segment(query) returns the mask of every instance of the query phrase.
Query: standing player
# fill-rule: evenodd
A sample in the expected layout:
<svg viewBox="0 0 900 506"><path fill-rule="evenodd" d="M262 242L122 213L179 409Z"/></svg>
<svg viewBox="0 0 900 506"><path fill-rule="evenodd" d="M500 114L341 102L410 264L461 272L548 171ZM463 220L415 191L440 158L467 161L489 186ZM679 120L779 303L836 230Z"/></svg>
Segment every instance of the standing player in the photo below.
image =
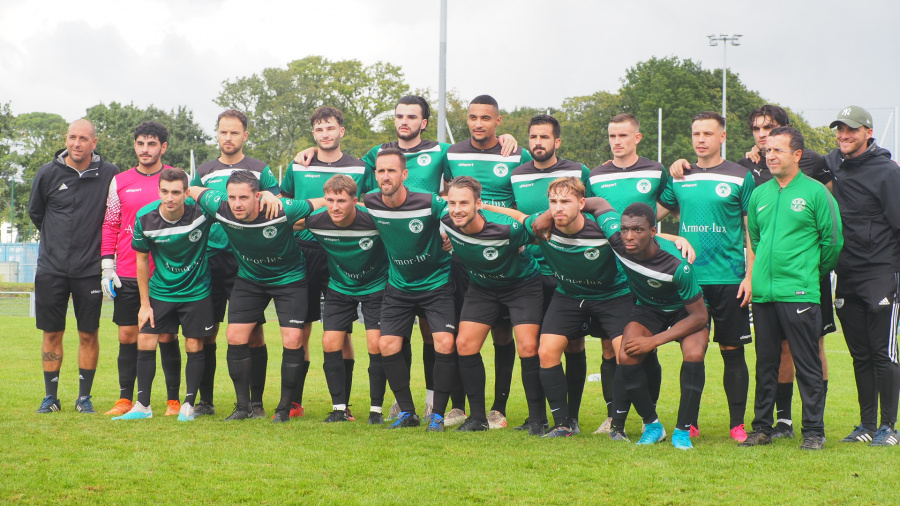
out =
<svg viewBox="0 0 900 506"><path fill-rule="evenodd" d="M366 193L365 203L385 244L390 260L387 283L382 307L380 349L382 353L385 373L401 410L397 419L389 428L412 427L420 425L409 387L409 367L401 352L404 341L410 339L413 321L418 311L424 313L433 332L435 344L434 378L435 382L435 405L446 404L446 398L440 399L438 394L450 391L456 367L453 358L456 323L452 282L450 276L450 255L442 249L440 230L440 215L447 203L434 193L412 191L403 184L409 173L403 152L394 148L385 148L377 154L375 176L381 192ZM429 428L443 429L443 416L432 415Z"/></svg>
<svg viewBox="0 0 900 506"><path fill-rule="evenodd" d="M290 164L282 180L281 190L283 196L296 199L323 198L321 182L336 174L345 174L352 178L362 193L370 180L364 162L342 152L340 146L344 133L342 112L332 107L321 107L316 109L310 118L310 122L317 149L309 165L294 163ZM329 282L329 267L323 247L309 230L295 231L295 236L306 261L309 296L309 304L306 323L303 330L304 363L299 386L296 390L291 412L294 417L303 412L302 398L306 377L310 366L309 353L309 341L313 322L321 319L321 306L320 297L324 295ZM352 342L349 333L342 340L343 369L345 373L346 399L340 403L348 406L355 362Z"/></svg>
<svg viewBox="0 0 900 506"><path fill-rule="evenodd" d="M159 180L161 171L169 166L162 164L161 157L167 150L168 131L161 123L150 121L139 124L134 133L134 147L139 163L130 170L117 174L110 184L101 246L103 276L101 286L104 294L114 300L113 322L118 326L119 347L118 362L120 398L106 415L122 415L133 408L134 385L137 375L138 343L138 313L141 301L138 288L135 251L132 247L133 229L138 212L146 205L159 199ZM179 401L181 356L176 334L159 334L161 361L165 377L168 397L167 416L179 414ZM150 258L149 269L152 276L154 265Z"/></svg>
<svg viewBox="0 0 900 506"><path fill-rule="evenodd" d="M251 171L235 170L226 182L227 194L200 187L191 187L190 192L205 211L216 216L234 249L239 268L229 306L227 337L229 346L227 356L229 372L234 384L237 400L234 412L226 420L230 421L256 417L251 411L251 383L254 373L249 340L270 301L274 299L282 336L283 348L281 397L273 418L274 423L288 422L293 393L298 384L304 355L301 344L301 330L306 319L307 291L304 259L293 237L293 224L324 204L323 198L301 201L281 198L283 209L276 214L272 209L277 203L266 203L268 217L262 213L258 177Z"/></svg>
<svg viewBox="0 0 900 506"><path fill-rule="evenodd" d="M217 122L217 137L221 152L218 158L201 164L196 171L191 186L201 186L225 193L227 180L235 171L248 170L258 178L260 188L276 196L280 194L277 180L268 166L263 162L244 155L242 146L249 136L247 117L242 112L232 109L219 114ZM212 294L217 323L214 334L204 340L205 369L199 392L201 400L194 408L197 415L213 415L215 411L213 401L214 382L216 367L216 337L220 323L224 320L226 309L238 270L238 266L221 223L215 223L212 228L208 248L209 259L212 281ZM262 403L268 358L262 326L263 318L258 326L251 331L249 342L252 366L251 395L251 409L254 418L264 418L266 414Z"/></svg>
<svg viewBox="0 0 900 506"><path fill-rule="evenodd" d="M840 254L836 271L838 279L835 295L835 306L853 362L861 417L860 424L842 442L869 442L875 446L896 445L900 440L895 429L900 391L900 363L898 359L897 331L900 285L900 235L900 170L890 158L890 153L877 145L872 137L872 118L868 112L857 106L847 106L829 126L835 128L838 147L825 158L834 176L834 195L840 210L844 233L844 246ZM877 426L879 401L882 425Z"/></svg>
<svg viewBox="0 0 900 506"><path fill-rule="evenodd" d="M79 393L75 405L76 412L95 413L91 400L91 390L99 353L98 333L102 294L96 285L96 277L100 270L100 246L106 196L110 183L118 170L116 166L103 160L94 150L97 143L96 131L92 123L80 118L68 126L65 148L55 153L53 161L42 166L33 180L29 204L29 216L41 235L35 280L35 300L36 326L44 332L41 349L46 395L36 412L47 413L61 410L58 395L59 373L63 356L63 338L70 295L73 301L79 336Z"/></svg>
<svg viewBox="0 0 900 506"><path fill-rule="evenodd" d="M139 211L134 225L133 246L136 252L136 269L140 300L137 370L138 400L129 411L113 420L145 419L153 416L150 405L152 384L156 368L156 348L160 334L177 335L179 326L186 337L185 346L187 357L185 372L187 390L184 404L180 406L179 421L190 421L194 419L194 405L204 367L203 344L202 338L213 333L214 323L206 245L215 216L206 212L197 204L185 205L189 179L182 169L164 168L158 178L158 200L145 206ZM158 261L151 278L149 258L151 253Z"/></svg>
<svg viewBox="0 0 900 506"><path fill-rule="evenodd" d="M482 210L481 184L472 176L458 176L448 184L448 207L441 217L442 229L448 236L455 253L468 272L469 281L461 311L459 333L456 342L459 354L459 371L470 405L469 417L458 430L463 431L479 431L488 429L494 409L489 415L485 411L485 368L479 352L492 325L504 312L509 314L510 320L515 329L516 345L523 361L530 357L536 357L542 310L542 291L539 266L531 254L521 248L531 242L531 237L516 220L506 216ZM523 375L523 384L529 409L529 419L543 420L546 416L543 392L537 377ZM445 407L435 403L434 412L442 415Z"/></svg>
<svg viewBox="0 0 900 506"><path fill-rule="evenodd" d="M754 325L756 329L756 394L753 430L740 446L752 446L770 443L773 430L772 410L775 403L782 340L789 341L793 363L796 367L803 408L803 449L815 450L822 449L825 441L824 432L825 391L819 349L821 326L819 280L836 265L843 241L838 210L834 200L824 186L800 173L799 163L804 149L802 133L790 127L777 127L769 133L765 150L768 169L775 179L758 187L751 197L748 219L748 225L751 242L758 257L770 260L760 262L753 273L753 293Z"/></svg>
<svg viewBox="0 0 900 506"><path fill-rule="evenodd" d="M660 163L637 155L637 146L641 140L640 124L636 117L628 113L622 113L613 117L608 124L609 143L614 159L593 169L590 174L590 192L595 196L604 198L614 209L623 210L631 204L637 202L645 203L661 215L665 210L656 202L668 182L668 174ZM616 357L608 357L604 354L601 371L603 394L607 404L607 418L594 434L610 433L612 419L614 414L612 405L613 385L611 380L615 377ZM646 372L653 401L658 399L662 376L658 356L655 350L645 356L641 362Z"/></svg>
<svg viewBox="0 0 900 506"><path fill-rule="evenodd" d="M750 280L754 258L746 231L746 216L750 196L755 186L752 176L746 168L721 158L721 144L725 141L724 120L718 113L708 111L699 114L692 119L692 142L698 161L685 171L684 178L679 180L670 179L659 202L670 211L680 207L680 235L688 239L697 250L697 259L693 266L714 323L714 341L718 343L724 364L724 388L729 405L730 423L730 437L742 443L746 438L744 422L749 384L749 374L744 353L744 345L752 342L749 323Z"/></svg>
<svg viewBox="0 0 900 506"><path fill-rule="evenodd" d="M369 356L370 410L368 424L384 424L382 414L386 381L381 352L379 347L382 301L387 280L388 262L387 254L372 217L365 208L358 206L358 185L349 175L337 174L328 179L323 188L325 208L314 213L307 219L306 226L327 254L328 268L330 274L323 315L323 346L325 357L323 366L328 387L332 397L333 410L325 422L349 421L348 406L350 369L346 368L347 360L343 359L341 350L346 341L347 331L357 317L357 308L361 303Z"/></svg>

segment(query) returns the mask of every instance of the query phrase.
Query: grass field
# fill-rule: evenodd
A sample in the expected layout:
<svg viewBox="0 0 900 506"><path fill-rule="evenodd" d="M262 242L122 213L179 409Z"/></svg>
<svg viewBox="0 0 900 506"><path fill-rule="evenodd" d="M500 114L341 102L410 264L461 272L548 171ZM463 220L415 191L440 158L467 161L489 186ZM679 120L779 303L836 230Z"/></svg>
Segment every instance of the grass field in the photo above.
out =
<svg viewBox="0 0 900 506"><path fill-rule="evenodd" d="M216 391L217 416L180 424L171 416L131 422L113 422L103 415L83 415L73 411L77 388L76 339L70 330L65 341L66 356L59 386L63 412L46 415L34 414L44 394L39 359L40 335L28 317L0 317L5 346L0 371L0 448L0 502L7 503L334 503L396 504L420 502L556 504L632 503L645 504L897 504L898 449L837 443L858 421L851 362L840 333L828 336L826 347L831 369L826 419L828 442L823 452L800 452L798 439L777 441L767 448L737 448L728 437L727 409L721 385L722 361L714 344L707 357L707 379L700 419L701 434L692 452L675 451L668 442L650 447L638 447L590 434L603 419L600 382L587 382L581 417L582 435L562 440L542 440L508 429L477 433L427 433L422 429L389 430L364 424L368 403L367 358L362 330L353 335L358 352L353 397L357 422L321 424L331 409L322 371L321 343L312 345L312 363L305 396L306 417L278 426L265 419L223 424L234 398L221 346ZM102 322L100 364L93 391L95 407L102 413L117 399L116 327L107 319ZM670 433L677 414L679 353L673 344L661 349L664 379L658 414ZM265 404L271 413L279 393L280 349L277 327L267 325L270 359ZM510 425L521 423L527 415L517 364L508 412ZM164 413L165 395L161 371L154 386L153 406L156 413ZM589 341L588 346L589 373L599 372L600 341ZM415 396L421 406L425 392L419 361L412 367ZM639 421L633 413L626 428L634 442L639 434ZM484 357L492 379L492 346L485 346ZM795 394L794 417L800 419L799 395ZM421 342L414 338L414 357L420 357ZM746 423L752 419L752 384ZM752 369L755 357L750 347L747 356ZM493 395L489 378L488 403Z"/></svg>

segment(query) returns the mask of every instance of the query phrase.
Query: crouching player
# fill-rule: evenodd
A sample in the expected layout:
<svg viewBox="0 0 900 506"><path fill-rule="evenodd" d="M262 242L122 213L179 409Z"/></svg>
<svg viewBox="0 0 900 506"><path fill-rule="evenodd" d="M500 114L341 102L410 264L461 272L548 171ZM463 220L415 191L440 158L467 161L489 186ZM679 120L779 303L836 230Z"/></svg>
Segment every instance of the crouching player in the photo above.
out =
<svg viewBox="0 0 900 506"><path fill-rule="evenodd" d="M159 200L144 207L138 212L134 227L132 246L136 253L137 281L140 297L137 368L138 398L131 410L112 420L123 420L152 418L153 414L150 405L151 389L156 370L156 350L160 334L178 334L179 324L184 335L187 358L185 373L187 391L178 416L178 421L190 421L194 419L194 403L204 369L203 338L213 334L215 321L212 305L209 268L205 252L210 228L215 219L194 203L186 204L188 177L182 169L164 168L159 177ZM149 257L152 252L156 267L152 278L150 277Z"/></svg>

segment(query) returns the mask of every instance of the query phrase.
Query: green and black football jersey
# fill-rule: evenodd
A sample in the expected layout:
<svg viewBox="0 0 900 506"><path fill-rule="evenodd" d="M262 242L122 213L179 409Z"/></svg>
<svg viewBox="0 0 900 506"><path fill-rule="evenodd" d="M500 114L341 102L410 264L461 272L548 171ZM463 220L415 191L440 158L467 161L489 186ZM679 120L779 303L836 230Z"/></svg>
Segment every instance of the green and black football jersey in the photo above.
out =
<svg viewBox="0 0 900 506"><path fill-rule="evenodd" d="M441 215L441 230L447 234L455 252L466 268L472 283L483 288L497 289L509 286L537 276L540 272L537 262L527 250L520 251L522 246L531 242L532 238L518 221L508 216L487 211L479 211L486 222L481 232L471 235L466 234L454 225L446 209Z"/></svg>
<svg viewBox="0 0 900 506"><path fill-rule="evenodd" d="M184 215L176 222L170 222L164 219L159 211L160 201L158 200L143 207L137 214L132 242L132 248L137 251L151 254L155 263L155 268L149 282L149 294L154 299L171 302L183 302L201 300L211 294L211 283L206 250L211 227L214 222L213 215L205 211L190 199L186 201Z"/></svg>
<svg viewBox="0 0 900 506"><path fill-rule="evenodd" d="M336 174L346 175L352 178L357 185L358 189L357 196L362 195L371 189L369 186L372 181L371 174L367 172L365 163L347 154L343 154L342 158L335 162L327 163L319 161L318 156L314 157L308 166L291 162L284 174L281 184L281 192L284 197L296 199L307 199L320 198L324 196L323 187L326 181ZM316 240L308 230L295 231L295 237L302 240L309 241Z"/></svg>
<svg viewBox="0 0 900 506"><path fill-rule="evenodd" d="M606 199L614 209L620 213L630 204L640 202L649 205L652 209L656 209L658 199L664 189L669 178L668 171L659 163L640 156L635 164L626 168L617 167L611 162L596 167L590 173L590 184L591 194Z"/></svg>
<svg viewBox="0 0 900 506"><path fill-rule="evenodd" d="M221 225L233 249L238 265L238 277L264 284L283 285L305 280L305 261L301 251L293 237L293 225L298 220L306 217L312 212L312 205L306 200L281 199L283 207L276 218L270 220L266 218L265 213L261 213L252 221L238 220L232 213L225 193L212 190L202 192L199 201L200 205L209 213L214 213L217 220Z"/></svg>
<svg viewBox="0 0 900 506"><path fill-rule="evenodd" d="M353 296L370 294L384 289L387 280L388 266L388 256L372 217L364 207L357 206L356 219L347 227L339 227L335 225L325 208L319 209L307 218L307 228L326 252L330 275L329 288L338 292Z"/></svg>
<svg viewBox="0 0 900 506"><path fill-rule="evenodd" d="M482 186L482 201L487 204L505 207L512 207L514 200L512 191L511 178L513 170L521 164L532 160L531 154L519 147L509 156L502 156L500 143L487 150L479 149L473 146L470 138L450 146L447 152L448 180L460 176L471 176L480 182Z"/></svg>
<svg viewBox="0 0 900 506"><path fill-rule="evenodd" d="M407 159L408 178L404 183L415 191L429 192L439 194L442 180L448 178L446 159L447 150L450 145L446 143L440 143L428 140L422 140L420 144L410 149L399 148L399 143L395 141L373 147L362 159L370 172L374 174L377 153L386 148L395 148L403 151ZM372 188L378 188L377 181L373 179Z"/></svg>
<svg viewBox="0 0 900 506"><path fill-rule="evenodd" d="M398 289L409 292L432 290L450 282L450 253L443 250L440 232L440 217L446 206L446 202L435 194L408 190L407 199L401 206L394 208L386 206L379 191L370 192L365 195L365 205L372 217L386 248L390 261L388 273L390 285Z"/></svg>
<svg viewBox="0 0 900 506"><path fill-rule="evenodd" d="M589 169L580 163L559 159L557 163L546 169L539 169L535 167L533 161L526 162L514 169L510 178L516 206L519 211L530 215L544 211L549 208L548 193L548 187L553 180L562 177L575 177L581 179L587 190L587 196L591 196L589 182ZM538 245L529 245L527 248L538 261L543 275L553 275L552 271L544 260L542 251Z"/></svg>
<svg viewBox="0 0 900 506"><path fill-rule="evenodd" d="M234 164L225 164L216 159L205 162L198 167L191 182L191 186L201 186L224 193L227 192L227 181L231 174L238 170L248 170L252 172L259 178L259 189L269 191L275 195L280 193L278 182L268 165L259 160L245 156L242 160ZM214 223L208 245L208 254L212 255L224 250L230 250L227 238L218 223Z"/></svg>
<svg viewBox="0 0 900 506"><path fill-rule="evenodd" d="M747 273L744 252L745 237L744 230L744 218L749 208L750 197L755 187L754 179L748 169L733 162L724 161L716 167L703 169L694 164L685 173L684 179L678 180L670 179L659 200L662 205L671 210L680 207L679 235L685 237L695 249L697 257L692 266L700 285L726 284L739 284Z"/></svg>
<svg viewBox="0 0 900 506"><path fill-rule="evenodd" d="M539 240L538 245L543 252L545 260L557 279L557 291L574 298L599 301L612 299L629 293L626 277L616 262L615 254L609 244L606 236L593 216L582 213L585 221L583 229L575 234L566 234L552 225L550 240ZM525 219L524 228L531 240L535 239L531 231L532 222L543 212L534 214Z"/></svg>

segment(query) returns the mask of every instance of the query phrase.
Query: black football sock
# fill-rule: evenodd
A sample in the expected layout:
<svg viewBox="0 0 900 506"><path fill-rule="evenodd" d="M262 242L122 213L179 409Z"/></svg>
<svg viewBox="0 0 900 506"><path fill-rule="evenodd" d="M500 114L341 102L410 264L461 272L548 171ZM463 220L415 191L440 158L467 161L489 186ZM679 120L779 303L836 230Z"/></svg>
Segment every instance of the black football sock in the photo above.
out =
<svg viewBox="0 0 900 506"><path fill-rule="evenodd" d="M569 417L578 420L580 409L587 373L586 353L583 349L582 351L573 353L565 353L566 359L566 367L565 374L567 382L568 404Z"/></svg>
<svg viewBox="0 0 900 506"><path fill-rule="evenodd" d="M346 395L345 394L345 383L346 379L344 362L342 358L342 352L340 350L332 352L324 352L323 368L328 389L331 396L331 401L333 406L345 404Z"/></svg>
<svg viewBox="0 0 900 506"><path fill-rule="evenodd" d="M615 370L615 377L610 381L613 392L610 413L612 429L624 430L626 419L631 406L631 400L626 389L625 382L623 375L624 371L621 366L617 366Z"/></svg>
<svg viewBox="0 0 900 506"><path fill-rule="evenodd" d="M561 364L556 366L548 368L540 367L540 377L541 383L550 406L555 425L565 426L569 426L569 406L567 398L567 381L565 373Z"/></svg>
<svg viewBox="0 0 900 506"><path fill-rule="evenodd" d="M533 421L542 422L546 421L546 400L540 377L540 364L538 356L520 358L521 367L522 381L528 407L529 416L529 420Z"/></svg>
<svg viewBox="0 0 900 506"><path fill-rule="evenodd" d="M411 393L409 386L410 380L408 368L404 358L401 353L396 353L392 355L383 355L382 360L385 374L391 389L401 410L401 411L415 414L415 408Z"/></svg>
<svg viewBox="0 0 900 506"><path fill-rule="evenodd" d="M343 359L345 375L345 402L347 406L350 406L350 400L353 382L353 374L355 366L355 359Z"/></svg>
<svg viewBox="0 0 900 506"><path fill-rule="evenodd" d="M202 400L210 405L214 404L213 399L215 374L217 365L216 355L217 343L204 343L203 353L204 355L204 365L203 374L199 388L199 395Z"/></svg>
<svg viewBox="0 0 900 506"><path fill-rule="evenodd" d="M454 378L458 373L458 368L454 354L445 354L435 352L434 389L433 413L443 417L450 397L450 392L453 387Z"/></svg>
<svg viewBox="0 0 900 506"><path fill-rule="evenodd" d="M424 375L426 390L434 390L434 378L435 352L434 343L423 343L422 357L423 359Z"/></svg>
<svg viewBox="0 0 900 506"><path fill-rule="evenodd" d="M495 371L494 401L491 410L496 410L505 416L509 396L516 357L516 345L514 341L510 341L510 343L503 345L494 345L495 355L494 359Z"/></svg>
<svg viewBox="0 0 900 506"><path fill-rule="evenodd" d="M161 365L164 375L167 393L167 400L179 400L179 396L181 380L181 352L178 339L167 343L159 342L159 352Z"/></svg>
<svg viewBox="0 0 900 506"><path fill-rule="evenodd" d="M794 387L794 382L788 382L786 383L778 383L776 387L775 398L775 418L776 422L781 419L792 421L792 411L791 406Z"/></svg>
<svg viewBox="0 0 900 506"><path fill-rule="evenodd" d="M152 385L156 372L156 350L139 350L137 357L137 380L138 388L137 401L145 407L150 407Z"/></svg>
<svg viewBox="0 0 900 506"><path fill-rule="evenodd" d="M652 402L656 405L658 401L660 393L662 376L661 366L658 357L657 349L646 355L642 363L647 379L649 392Z"/></svg>
<svg viewBox="0 0 900 506"><path fill-rule="evenodd" d="M275 410L289 410L291 406L294 391L297 387L303 369L308 367L309 362L304 362L304 352L303 347L296 349L291 349L283 348L283 353L281 369L281 395L279 403Z"/></svg>
<svg viewBox="0 0 900 506"><path fill-rule="evenodd" d="M479 352L473 355L459 356L459 374L469 401L469 418L487 423L485 408L485 396L486 374L483 359Z"/></svg>
<svg viewBox="0 0 900 506"><path fill-rule="evenodd" d="M57 398L58 391L59 375L60 371L59 370L55 371L44 371L45 393L46 396L52 396L54 399Z"/></svg>
<svg viewBox="0 0 900 506"><path fill-rule="evenodd" d="M267 346L263 345L262 347L250 348L251 360L251 372L250 399L251 403L258 402L262 402L266 381L268 357Z"/></svg>
<svg viewBox="0 0 900 506"><path fill-rule="evenodd" d="M381 354L370 354L369 355L370 360L368 369L370 389L370 402L372 407L383 407L387 380L385 374L384 367Z"/></svg>
<svg viewBox="0 0 900 506"><path fill-rule="evenodd" d="M85 369L79 368L79 397L87 396L91 395L92 386L96 370L97 369Z"/></svg>
<svg viewBox="0 0 900 506"><path fill-rule="evenodd" d="M604 358L602 360L600 369L602 394L607 408L607 418L614 418L615 411L613 406L615 397L614 390L614 383L617 372L617 363L615 358ZM624 417L621 419L624 421Z"/></svg>
<svg viewBox="0 0 900 506"><path fill-rule="evenodd" d="M119 351L117 359L120 393L119 397L134 401L134 389L136 380L137 356L137 343L124 344L120 342L119 347Z"/></svg>
<svg viewBox="0 0 900 506"><path fill-rule="evenodd" d="M745 358L744 346L735 349L729 350L720 350L723 360L724 371L723 378L724 389L729 406L730 428L743 424L745 415L749 385L749 373Z"/></svg>
<svg viewBox="0 0 900 506"><path fill-rule="evenodd" d="M237 408L249 412L249 390L252 371L251 356L249 345L234 345L228 344L226 357L229 373L235 389Z"/></svg>
<svg viewBox="0 0 900 506"><path fill-rule="evenodd" d="M297 384L294 390L294 393L292 397L292 401L302 406L306 378L307 378L310 366L310 361L304 360L300 368Z"/></svg>
<svg viewBox="0 0 900 506"><path fill-rule="evenodd" d="M407 365L408 373L411 374L412 356L411 339L404 339L402 345L401 352L405 362Z"/></svg>
<svg viewBox="0 0 900 506"><path fill-rule="evenodd" d="M188 352L185 369L185 380L186 386L185 403L193 406L196 402L197 392L203 375L205 364L205 354L200 350L199 352Z"/></svg>
<svg viewBox="0 0 900 506"><path fill-rule="evenodd" d="M628 399L634 407L636 412L642 419L645 424L657 422L658 418L655 406L651 399L647 381L647 377L642 364L619 364L617 369L622 371L621 376Z"/></svg>
<svg viewBox="0 0 900 506"><path fill-rule="evenodd" d="M681 396L677 421L676 428L687 431L689 431L691 426L698 418L702 394L705 384L705 362L689 362L685 361L682 365L681 372Z"/></svg>
<svg viewBox="0 0 900 506"><path fill-rule="evenodd" d="M454 363L454 374L450 397L451 404L453 409L458 409L465 412L466 406L466 395L458 368L458 354L454 351L453 355Z"/></svg>

